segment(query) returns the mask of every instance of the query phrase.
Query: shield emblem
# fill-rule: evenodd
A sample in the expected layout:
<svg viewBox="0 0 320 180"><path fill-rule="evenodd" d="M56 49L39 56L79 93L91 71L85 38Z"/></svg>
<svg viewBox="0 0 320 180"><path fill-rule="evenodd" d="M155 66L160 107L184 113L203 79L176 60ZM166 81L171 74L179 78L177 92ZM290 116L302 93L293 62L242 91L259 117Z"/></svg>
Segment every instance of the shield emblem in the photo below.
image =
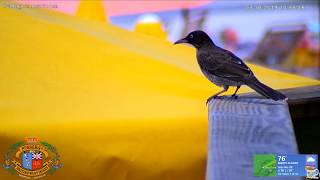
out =
<svg viewBox="0 0 320 180"><path fill-rule="evenodd" d="M15 173L20 176L29 179L37 179L41 178L45 176L49 173L53 173L62 166L59 156L55 147L44 141L39 141L39 138L34 137L30 137L23 141L18 142L10 146L9 151L5 155L5 161L3 167L11 173Z"/></svg>
<svg viewBox="0 0 320 180"><path fill-rule="evenodd" d="M32 153L30 152L24 152L22 156L22 164L23 168L28 170L32 170Z"/></svg>
<svg viewBox="0 0 320 180"><path fill-rule="evenodd" d="M32 170L37 170L42 168L42 153L40 152L36 153L32 153Z"/></svg>

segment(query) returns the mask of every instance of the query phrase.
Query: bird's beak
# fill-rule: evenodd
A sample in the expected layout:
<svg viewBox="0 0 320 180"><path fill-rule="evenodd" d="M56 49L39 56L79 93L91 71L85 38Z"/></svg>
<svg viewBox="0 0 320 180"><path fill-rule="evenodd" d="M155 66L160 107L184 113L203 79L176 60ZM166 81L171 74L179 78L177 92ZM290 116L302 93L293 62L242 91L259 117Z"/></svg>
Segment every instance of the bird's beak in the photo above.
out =
<svg viewBox="0 0 320 180"><path fill-rule="evenodd" d="M188 43L188 40L186 38L182 38L184 39L181 39L173 43L175 44Z"/></svg>

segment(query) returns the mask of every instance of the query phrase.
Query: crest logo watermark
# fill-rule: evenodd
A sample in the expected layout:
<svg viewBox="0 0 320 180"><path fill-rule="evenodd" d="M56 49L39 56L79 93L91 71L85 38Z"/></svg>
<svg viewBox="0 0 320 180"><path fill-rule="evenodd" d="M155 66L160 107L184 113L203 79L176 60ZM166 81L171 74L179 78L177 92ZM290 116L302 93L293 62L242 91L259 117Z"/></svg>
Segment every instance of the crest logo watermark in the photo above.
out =
<svg viewBox="0 0 320 180"><path fill-rule="evenodd" d="M43 177L48 174L52 174L58 169L62 166L59 155L56 148L50 144L46 142L42 141L36 137L28 137L23 141L18 142L10 146L8 151L5 156L4 168L13 174L16 174L22 177L29 179L38 179Z"/></svg>

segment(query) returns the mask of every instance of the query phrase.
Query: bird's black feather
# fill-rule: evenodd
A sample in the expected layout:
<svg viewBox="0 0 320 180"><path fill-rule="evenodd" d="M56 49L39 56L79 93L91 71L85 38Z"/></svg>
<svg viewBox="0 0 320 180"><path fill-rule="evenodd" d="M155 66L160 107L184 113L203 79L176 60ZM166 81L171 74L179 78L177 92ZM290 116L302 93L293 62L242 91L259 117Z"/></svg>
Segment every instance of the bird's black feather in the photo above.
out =
<svg viewBox="0 0 320 180"><path fill-rule="evenodd" d="M225 91L230 86L237 86L237 90L241 85L246 85L253 89L262 95L268 98L275 100L282 100L287 98L283 94L269 87L262 83L255 77L253 72L250 69L241 59L231 52L215 45L209 36L205 32L201 31L193 31L186 37L176 42L175 44L184 43L188 43L193 45L197 50L197 59L201 70L208 79L215 84L219 86L222 86L225 90L218 93L213 96L213 98Z"/></svg>

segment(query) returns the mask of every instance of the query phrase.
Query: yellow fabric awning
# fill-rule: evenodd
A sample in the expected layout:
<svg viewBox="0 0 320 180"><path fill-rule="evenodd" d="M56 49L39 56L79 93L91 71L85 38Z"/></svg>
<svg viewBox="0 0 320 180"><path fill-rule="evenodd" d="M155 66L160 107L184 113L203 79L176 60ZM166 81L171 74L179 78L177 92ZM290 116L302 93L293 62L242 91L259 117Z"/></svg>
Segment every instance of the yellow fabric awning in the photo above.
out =
<svg viewBox="0 0 320 180"><path fill-rule="evenodd" d="M220 90L203 77L196 63L194 50L190 47L174 46L170 42L141 34L130 32L102 22L93 22L79 18L39 9L9 9L1 5L0 10L0 88L0 161L2 161L8 147L27 136L37 136L55 146L59 151L63 165L56 173L45 178L50 179L130 180L195 180L204 179L205 173L207 138L207 114L205 102L207 97ZM252 69L263 82L275 88L287 88L319 84L318 81L294 75L279 72L251 65ZM11 180L20 178L11 174L4 169L0 169L0 179ZM243 87L239 92L247 92L251 89Z"/></svg>
<svg viewBox="0 0 320 180"><path fill-rule="evenodd" d="M79 5L76 12L76 16L86 19L101 21L107 21L106 13L105 10L104 5L102 0L97 0L93 1L79 1Z"/></svg>

